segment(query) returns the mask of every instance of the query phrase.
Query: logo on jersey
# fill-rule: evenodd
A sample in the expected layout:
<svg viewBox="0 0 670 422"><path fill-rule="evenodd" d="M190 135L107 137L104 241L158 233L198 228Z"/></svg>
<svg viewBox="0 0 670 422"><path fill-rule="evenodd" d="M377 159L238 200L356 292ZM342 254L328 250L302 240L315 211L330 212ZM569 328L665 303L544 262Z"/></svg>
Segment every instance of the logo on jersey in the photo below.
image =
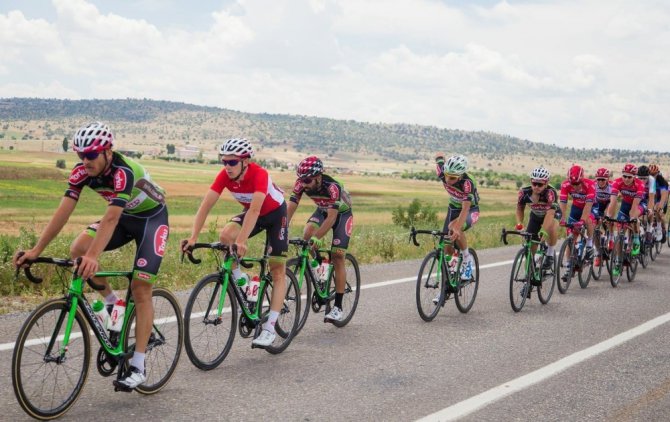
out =
<svg viewBox="0 0 670 422"><path fill-rule="evenodd" d="M339 197L339 190L337 186L338 185L332 184L328 188L331 200L337 200Z"/></svg>
<svg viewBox="0 0 670 422"><path fill-rule="evenodd" d="M137 266L140 267L145 267L147 264L147 260L143 258L139 258L137 261Z"/></svg>
<svg viewBox="0 0 670 422"><path fill-rule="evenodd" d="M150 281L152 279L152 275L144 272L138 271L136 273L136 277L139 279Z"/></svg>
<svg viewBox="0 0 670 422"><path fill-rule="evenodd" d="M157 256L163 256L165 251L166 246L169 232L169 229L167 225L162 225L155 231L154 244L154 251Z"/></svg>
<svg viewBox="0 0 670 422"><path fill-rule="evenodd" d="M345 231L347 235L347 236L351 237L353 226L353 216L350 216L347 220L346 224L345 225Z"/></svg>
<svg viewBox="0 0 670 422"><path fill-rule="evenodd" d="M126 175L124 171L123 170L119 170L115 173L114 178L114 187L115 191L124 191L126 187L127 181Z"/></svg>
<svg viewBox="0 0 670 422"><path fill-rule="evenodd" d="M88 175L84 166L82 165L77 167L72 171L72 172L69 178L69 183L73 185L76 185L85 179Z"/></svg>
<svg viewBox="0 0 670 422"><path fill-rule="evenodd" d="M471 213L471 218L472 222L471 225L473 225L478 221L479 217L479 212L477 211Z"/></svg>
<svg viewBox="0 0 670 422"><path fill-rule="evenodd" d="M332 245L338 246L336 245L340 245L341 242L340 239L333 239L332 243L334 244Z"/></svg>

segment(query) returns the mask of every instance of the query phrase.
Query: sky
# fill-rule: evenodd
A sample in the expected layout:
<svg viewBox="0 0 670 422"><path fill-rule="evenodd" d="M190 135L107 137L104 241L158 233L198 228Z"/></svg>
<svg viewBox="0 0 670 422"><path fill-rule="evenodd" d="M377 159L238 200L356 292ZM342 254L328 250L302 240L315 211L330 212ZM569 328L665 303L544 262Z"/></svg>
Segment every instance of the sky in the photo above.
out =
<svg viewBox="0 0 670 422"><path fill-rule="evenodd" d="M570 147L645 149L670 152L670 2L647 0L465 1L449 0L139 0L1 0L0 5L0 98L25 97L82 99L145 98L183 102L257 113L297 114L376 123L410 123L453 129L495 132L534 141Z"/></svg>

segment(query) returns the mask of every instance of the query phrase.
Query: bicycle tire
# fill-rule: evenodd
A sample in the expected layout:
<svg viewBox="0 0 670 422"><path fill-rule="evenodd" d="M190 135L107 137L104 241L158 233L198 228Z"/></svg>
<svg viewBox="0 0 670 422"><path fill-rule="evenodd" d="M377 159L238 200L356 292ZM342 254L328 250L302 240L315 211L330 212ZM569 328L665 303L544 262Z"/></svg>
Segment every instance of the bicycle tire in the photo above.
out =
<svg viewBox="0 0 670 422"><path fill-rule="evenodd" d="M179 361L184 335L184 327L180 305L174 294L165 288L156 287L152 290L153 312L154 318L151 335L145 356L145 368L147 379L144 383L134 389L144 395L154 394L161 390L169 381L172 377ZM133 321L136 316L136 306L128 317L128 333L124 340L124 350L128 351L134 346L130 343L134 337L130 334L134 333ZM166 362L162 362L161 357L167 358Z"/></svg>
<svg viewBox="0 0 670 422"><path fill-rule="evenodd" d="M604 265L605 265L604 261L602 258L602 251L600 254L599 261L599 265L595 265L595 259L591 260L591 264L589 270L592 278L597 281L599 280L602 274L602 270Z"/></svg>
<svg viewBox="0 0 670 422"><path fill-rule="evenodd" d="M663 248L664 244L664 242L658 241L655 242L656 255L658 256L661 252Z"/></svg>
<svg viewBox="0 0 670 422"><path fill-rule="evenodd" d="M301 301L301 295L297 280L293 272L287 267L285 273L287 287L282 307L280 314L275 325L277 336L272 344L264 348L268 352L272 354L278 354L284 351L290 344L298 332L298 326L300 317ZM272 295L271 289L273 288L272 280L269 280L259 294L263 299L263 322L266 319L270 309L270 299Z"/></svg>
<svg viewBox="0 0 670 422"><path fill-rule="evenodd" d="M333 325L339 328L346 326L351 320L356 310L360 294L360 284L361 282L359 266L354 256L348 253L345 256L345 264L346 280L345 291L342 303L343 318L338 321L332 321ZM331 281L330 296L334 298L335 292L335 285L334 280ZM334 278L334 272L331 278Z"/></svg>
<svg viewBox="0 0 670 422"><path fill-rule="evenodd" d="M580 257L581 263L580 267L578 273L577 271L579 285L583 289L587 288L591 278L592 274L593 259L587 260L584 258L585 252L582 252L582 257ZM587 268L585 264L589 264Z"/></svg>
<svg viewBox="0 0 670 422"><path fill-rule="evenodd" d="M542 268L538 270L542 272L542 283L537 289L538 298L543 305L545 305L549 303L555 287L557 278L557 268L556 270L557 260L554 251L554 265L550 273L547 274ZM545 255L545 259L547 259Z"/></svg>
<svg viewBox="0 0 670 422"><path fill-rule="evenodd" d="M622 235L617 235L614 242L614 247L611 252L610 259L610 280L612 287L616 288L618 285L624 270L623 264L624 258L624 243Z"/></svg>
<svg viewBox="0 0 670 422"><path fill-rule="evenodd" d="M187 355L194 366L202 370L210 370L218 367L230 351L236 334L238 314L237 309L237 302L233 290L233 284L229 283L225 293L224 306L229 306L230 310L226 312L225 307L221 322L216 324L210 315L206 321L203 317L217 311L222 284L219 273L213 273L203 277L196 285L190 293L184 313L184 343ZM210 340L220 339L215 347L210 347Z"/></svg>
<svg viewBox="0 0 670 422"><path fill-rule="evenodd" d="M304 279L300 288L301 304L300 316L297 331L299 332L303 329L310 312L310 307L313 290L312 272L309 266L309 263L306 264ZM296 257L288 260L286 266L297 276L300 270L301 258Z"/></svg>
<svg viewBox="0 0 670 422"><path fill-rule="evenodd" d="M513 262L510 278L509 291L510 304L514 312L520 312L524 306L527 298L528 289L531 289L531 276L530 271L526 271L528 258L527 256L528 252L525 248L521 248L517 253Z"/></svg>
<svg viewBox="0 0 670 422"><path fill-rule="evenodd" d="M654 235L652 242L648 247L649 257L651 262L655 261L657 256L657 246L659 242L657 242Z"/></svg>
<svg viewBox="0 0 670 422"><path fill-rule="evenodd" d="M634 261L638 261L642 266L643 268L647 268L648 264L649 264L648 257L648 249L651 245L647 245L645 239L640 239L640 249L639 253ZM628 280L631 281L633 280Z"/></svg>
<svg viewBox="0 0 670 422"><path fill-rule="evenodd" d="M574 267L573 260L574 253L571 253L569 259L567 263L564 262L566 252L571 245L571 238L567 238L563 243L560 250L558 262L558 274L557 285L558 289L561 294L565 294L569 287L573 274ZM566 269L563 272L562 269Z"/></svg>
<svg viewBox="0 0 670 422"><path fill-rule="evenodd" d="M472 307L475 301L478 290L479 282L479 264L478 257L474 249L470 247L470 254L475 262L473 275L467 280L463 280L460 274L455 275L458 279L458 285L456 294L454 295L457 308L462 313L467 313Z"/></svg>
<svg viewBox="0 0 670 422"><path fill-rule="evenodd" d="M416 298L417 308L419 315L424 321L429 322L435 318L444 303L445 297L446 270L446 265L442 265L440 280L437 280L437 271L440 264L437 251L431 251L425 257L421 265L417 276L416 289Z"/></svg>
<svg viewBox="0 0 670 422"><path fill-rule="evenodd" d="M67 365L62 365L56 362L44 362L44 356L49 342L58 322L58 318L65 317L61 322L57 338L62 336L67 320L69 309L65 298L58 298L46 302L36 308L27 318L19 332L12 357L12 382L15 394L21 407L28 415L41 420L47 420L59 417L68 411L75 403L79 397L86 381L89 369L91 344L87 323L79 308L76 312L67 351ZM58 374L62 375L67 368L81 367L81 372L76 379L71 391L64 391L56 386L58 379ZM35 398L28 397L31 387L25 384L30 380L24 378L24 371L28 371L26 366L30 366L30 378L35 379L38 384L34 394L42 395L50 394L44 389L53 386L51 394L45 399L41 397ZM52 312L55 319L52 326L46 322L37 324L43 317ZM53 404L54 395L58 393L64 393L62 403ZM40 369L35 369L35 365L43 367L44 376L33 377ZM60 349L60 341L56 340L52 350L52 354ZM35 358L35 363L29 365L24 361ZM42 403L49 404L51 408L42 408ZM76 365L75 357L81 361L81 365ZM53 381L47 381L48 376L54 376ZM69 380L74 378L62 376L60 378ZM31 334L36 337L30 339ZM28 350L32 353L23 353Z"/></svg>
<svg viewBox="0 0 670 422"><path fill-rule="evenodd" d="M638 262L639 260L634 258L628 254L629 258L628 257L629 264L626 268L626 274L628 283L629 282L633 282L635 279L636 274L638 267Z"/></svg>

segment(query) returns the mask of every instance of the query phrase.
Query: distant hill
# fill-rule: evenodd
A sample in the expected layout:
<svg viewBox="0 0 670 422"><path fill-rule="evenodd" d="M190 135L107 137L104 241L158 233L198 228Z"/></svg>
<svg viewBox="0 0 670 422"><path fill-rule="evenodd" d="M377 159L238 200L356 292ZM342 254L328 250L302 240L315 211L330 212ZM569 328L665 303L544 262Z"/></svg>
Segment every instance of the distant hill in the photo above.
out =
<svg viewBox="0 0 670 422"><path fill-rule="evenodd" d="M0 138L19 135L24 139L61 139L72 134L82 122L98 119L110 123L116 132L128 137L142 138L153 144L176 142L214 143L233 136L244 136L270 148L275 147L300 151L321 151L331 156L347 153L355 157L373 155L397 162L429 160L435 151L457 152L500 163L512 157L531 156L546 160L575 161L632 162L669 161L670 153L613 149L585 149L565 148L484 131L468 131L407 124L381 124L295 115L259 114L245 113L214 107L206 107L176 102L141 99L94 100L70 100L23 98L0 99Z"/></svg>

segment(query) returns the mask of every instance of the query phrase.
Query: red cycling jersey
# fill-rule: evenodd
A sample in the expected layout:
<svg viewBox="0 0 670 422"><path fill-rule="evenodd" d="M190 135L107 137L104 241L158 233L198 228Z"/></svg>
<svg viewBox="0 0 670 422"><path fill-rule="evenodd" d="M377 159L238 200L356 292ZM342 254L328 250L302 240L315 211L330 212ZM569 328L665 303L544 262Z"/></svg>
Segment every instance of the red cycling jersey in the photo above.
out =
<svg viewBox="0 0 670 422"><path fill-rule="evenodd" d="M219 172L210 189L220 194L227 188L236 200L247 210L251 203L252 197L255 192L261 192L266 195L260 211L260 216L264 216L280 207L284 202L283 191L273 183L266 169L261 167L255 163L250 163L242 180L236 181L232 181L227 174L225 168Z"/></svg>
<svg viewBox="0 0 670 422"><path fill-rule="evenodd" d="M625 185L623 178L617 178L612 184L612 195L618 195L620 192L622 196L622 201L628 203L632 203L635 198L643 199L645 194L645 184L640 180L636 178L632 179L635 181L630 185Z"/></svg>
<svg viewBox="0 0 670 422"><path fill-rule="evenodd" d="M582 182L578 185L572 185L569 180L566 180L561 184L559 201L567 204L568 196L572 196L573 206L580 208L584 208L585 204L589 202L593 203L596 195L596 185L594 181L589 179L582 179Z"/></svg>

